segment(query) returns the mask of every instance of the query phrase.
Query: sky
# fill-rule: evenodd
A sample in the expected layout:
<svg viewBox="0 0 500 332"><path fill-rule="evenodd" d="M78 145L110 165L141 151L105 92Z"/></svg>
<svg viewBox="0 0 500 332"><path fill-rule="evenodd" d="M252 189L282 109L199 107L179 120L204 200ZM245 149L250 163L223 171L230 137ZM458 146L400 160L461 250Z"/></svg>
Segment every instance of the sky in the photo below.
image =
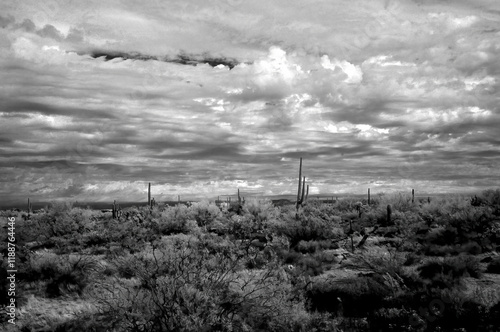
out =
<svg viewBox="0 0 500 332"><path fill-rule="evenodd" d="M299 157L303 157L303 172L312 194L322 195L351 193L409 191L432 193L473 191L500 187L500 2L496 0L321 0L301 1L279 0L153 0L146 2L118 0L105 1L89 0L0 0L0 198L1 202L66 200L73 201L146 201L149 181L156 201L184 198L201 199L236 193L238 187L244 196L294 195L297 189Z"/></svg>

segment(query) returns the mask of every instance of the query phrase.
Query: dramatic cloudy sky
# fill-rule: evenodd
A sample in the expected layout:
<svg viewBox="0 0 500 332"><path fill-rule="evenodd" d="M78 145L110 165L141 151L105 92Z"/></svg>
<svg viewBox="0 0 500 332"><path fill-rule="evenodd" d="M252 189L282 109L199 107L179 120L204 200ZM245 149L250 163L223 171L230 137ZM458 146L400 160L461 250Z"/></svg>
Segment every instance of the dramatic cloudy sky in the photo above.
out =
<svg viewBox="0 0 500 332"><path fill-rule="evenodd" d="M304 172L314 194L354 193L408 190L413 187L419 192L459 192L500 186L500 81L500 2L496 0L322 0L300 1L278 0L187 0L153 1L0 0L0 198L5 202L30 196L34 200L68 199L79 200L145 200L148 182L153 182L153 195L158 201L178 197L212 197L241 191L250 196L295 193L299 157L304 157Z"/></svg>

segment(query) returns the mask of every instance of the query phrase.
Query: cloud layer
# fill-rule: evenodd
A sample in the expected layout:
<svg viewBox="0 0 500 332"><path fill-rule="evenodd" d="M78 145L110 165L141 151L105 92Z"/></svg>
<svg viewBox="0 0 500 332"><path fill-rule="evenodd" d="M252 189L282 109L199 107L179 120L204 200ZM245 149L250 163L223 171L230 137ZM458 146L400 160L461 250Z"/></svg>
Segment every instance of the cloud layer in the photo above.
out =
<svg viewBox="0 0 500 332"><path fill-rule="evenodd" d="M108 2L88 1L10 2L0 17L0 197L7 202L21 199L122 200L144 200L148 182L153 182L157 200L171 199L179 195L193 198L214 197L242 190L247 195L294 194L299 156L304 158L304 169L314 194L355 193L413 189L419 192L459 192L499 186L500 139L497 132L500 125L500 5L494 1L366 1L343 2L315 1L305 3L284 1L171 1L167 8L161 0L138 6L116 0Z"/></svg>

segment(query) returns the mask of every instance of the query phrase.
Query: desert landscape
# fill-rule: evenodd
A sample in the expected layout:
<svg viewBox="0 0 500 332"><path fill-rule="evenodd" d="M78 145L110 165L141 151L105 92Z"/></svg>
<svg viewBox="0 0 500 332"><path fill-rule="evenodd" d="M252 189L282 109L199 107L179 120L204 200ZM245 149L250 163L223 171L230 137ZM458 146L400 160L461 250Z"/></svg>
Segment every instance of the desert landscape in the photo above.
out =
<svg viewBox="0 0 500 332"><path fill-rule="evenodd" d="M42 332L285 331L500 332L500 1L494 0L159 0L144 1L106 0L1 0L0 7L0 248L2 255L0 274L0 331Z"/></svg>
<svg viewBox="0 0 500 332"><path fill-rule="evenodd" d="M460 331L497 331L500 309L500 189L487 190L472 197L457 195L435 199L415 199L414 192L371 197L369 189L365 200L358 201L347 198L328 201L309 199L300 159L297 201L258 199L243 200L238 189L237 200L162 204L151 199L151 183L148 187L148 205L122 209L114 202L110 211L75 208L69 203L53 203L46 210L32 211L29 202L26 210L2 211L2 216L13 222L4 227L2 236L15 244L15 251L3 244L2 277L6 280L15 263L15 284L4 284L2 294L16 291L16 327L4 316L3 325L7 331L114 331ZM2 296L2 303L8 313L9 298Z"/></svg>

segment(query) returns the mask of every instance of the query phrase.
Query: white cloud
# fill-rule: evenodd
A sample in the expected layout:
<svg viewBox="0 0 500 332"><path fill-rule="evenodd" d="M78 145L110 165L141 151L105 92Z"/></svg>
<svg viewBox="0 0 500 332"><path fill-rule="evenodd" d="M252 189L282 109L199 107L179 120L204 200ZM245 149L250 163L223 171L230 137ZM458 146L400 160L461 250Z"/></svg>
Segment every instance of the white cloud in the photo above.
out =
<svg viewBox="0 0 500 332"><path fill-rule="evenodd" d="M303 72L300 66L289 61L286 52L279 48L274 46L269 49L269 54L267 58L256 61L251 67L252 69L252 80L256 85L262 89L270 86L283 84L292 85L299 77L303 75Z"/></svg>
<svg viewBox="0 0 500 332"><path fill-rule="evenodd" d="M340 61L335 58L331 61L327 55L323 55L321 58L321 64L323 68L328 69L335 71L336 68L340 68L348 77L343 82L350 83L360 83L363 78L363 73L360 67L352 64L344 60Z"/></svg>

